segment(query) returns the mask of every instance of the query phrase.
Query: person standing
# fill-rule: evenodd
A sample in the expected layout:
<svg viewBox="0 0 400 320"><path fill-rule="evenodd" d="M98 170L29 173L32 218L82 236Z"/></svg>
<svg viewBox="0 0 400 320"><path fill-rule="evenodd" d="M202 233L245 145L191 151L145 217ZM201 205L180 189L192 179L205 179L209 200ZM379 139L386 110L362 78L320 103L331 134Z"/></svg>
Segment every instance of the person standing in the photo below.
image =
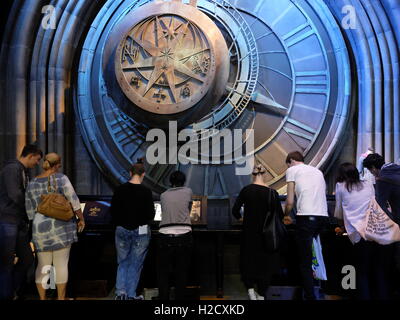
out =
<svg viewBox="0 0 400 320"><path fill-rule="evenodd" d="M343 220L346 231L351 242L353 243L356 262L356 285L358 298L361 300L380 299L389 299L389 294L388 275L390 261L391 249L391 245L381 245L375 242L364 240L359 232L364 223L370 202L375 196L375 191L372 182L367 180L360 180L360 174L356 167L350 163L345 163L340 166L335 192L336 204L334 217L340 220Z"/></svg>
<svg viewBox="0 0 400 320"><path fill-rule="evenodd" d="M17 160L13 160L6 163L0 173L0 285L0 300L5 300L12 299L18 296L26 275L34 260L30 245L29 222L25 208L25 190L29 182L28 175L28 169L31 169L38 165L43 155L42 151L36 145L28 145L23 148L21 155ZM14 260L17 256L18 262L14 266Z"/></svg>
<svg viewBox="0 0 400 320"><path fill-rule="evenodd" d="M154 204L151 190L146 187L142 184L145 174L145 169L141 159L137 163L133 165L130 171L131 178L127 183L123 184L116 189L112 198L111 205L111 212L113 223L116 227L115 238L115 242L117 254L118 266L116 281L116 300L138 300L144 298L136 292L145 258L146 257L151 236L151 231L148 223L154 219L155 213Z"/></svg>
<svg viewBox="0 0 400 320"><path fill-rule="evenodd" d="M190 215L192 200L192 190L184 186L186 178L184 174L180 171L176 171L171 174L170 178L171 188L161 194L162 219L160 223L159 235L157 243L158 250L157 259L157 269L160 300L169 300L170 293L169 286L170 273L173 272L175 280L175 300L183 300L185 297L185 290L189 265L191 256L191 250L193 242Z"/></svg>
<svg viewBox="0 0 400 320"><path fill-rule="evenodd" d="M376 178L376 200L381 207L389 216L393 221L400 225L400 166L394 163L389 163L385 164L384 158L380 155L376 153L367 156L363 162L363 166L369 170Z"/></svg>
<svg viewBox="0 0 400 320"><path fill-rule="evenodd" d="M376 199L379 205L392 220L400 226L400 165L393 163L389 163L385 164L384 158L380 155L375 153L367 156L367 157L363 162L363 166L369 170L376 178L375 191ZM400 242L397 242L392 245L393 249L394 264L397 268L397 272L400 272ZM400 288L400 282L395 285Z"/></svg>
<svg viewBox="0 0 400 320"><path fill-rule="evenodd" d="M250 300L264 300L265 295L273 274L279 267L279 251L269 252L265 249L263 230L264 223L268 212L274 215L278 215L281 221L283 218L283 212L278 193L274 190L267 187L264 178L266 170L263 166L257 165L252 172L253 178L253 183L243 188L240 192L236 200L232 210L233 216L238 219L242 219L240 211L244 204L243 228L240 252L240 263L241 277L247 289ZM257 285L257 290L254 289Z"/></svg>
<svg viewBox="0 0 400 320"><path fill-rule="evenodd" d="M287 192L287 197L285 211L284 223L288 225L293 222L290 213L294 206L294 198L296 195L297 201L297 208L295 237L299 259L300 272L303 285L304 299L309 300L315 300L314 285L312 265L312 248L313 238L316 238L327 224L328 216L326 196L326 186L323 174L320 170L309 165L304 164L304 157L300 152L296 151L288 154L286 161L288 168L286 172Z"/></svg>
<svg viewBox="0 0 400 320"><path fill-rule="evenodd" d="M70 181L67 176L59 172L62 165L60 156L55 153L48 153L44 159L43 166L44 171L29 183L26 193L26 204L27 214L30 220L33 220L32 235L32 239L38 259L38 263L35 274L35 280L40 300L46 300L46 282L49 272L48 267L52 266L55 276L54 280L57 288L58 300L65 300L66 296L66 288L68 280L68 264L71 246L73 243L78 241L77 235L77 231L82 232L85 226L84 218L80 206L80 202ZM46 216L38 212L37 209L41 201L41 196L49 193L49 184L50 186L50 192L55 192L64 195L71 205L75 215L71 220L65 221ZM77 223L76 215L79 219Z"/></svg>

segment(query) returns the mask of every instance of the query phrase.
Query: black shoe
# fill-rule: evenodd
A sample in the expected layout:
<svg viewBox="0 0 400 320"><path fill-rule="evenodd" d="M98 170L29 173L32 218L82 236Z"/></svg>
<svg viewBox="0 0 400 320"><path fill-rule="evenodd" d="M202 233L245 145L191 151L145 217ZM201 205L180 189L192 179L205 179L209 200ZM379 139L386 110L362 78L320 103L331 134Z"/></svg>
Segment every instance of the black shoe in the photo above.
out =
<svg viewBox="0 0 400 320"><path fill-rule="evenodd" d="M20 293L15 293L13 298L11 299L14 301L25 301L26 299L25 295Z"/></svg>

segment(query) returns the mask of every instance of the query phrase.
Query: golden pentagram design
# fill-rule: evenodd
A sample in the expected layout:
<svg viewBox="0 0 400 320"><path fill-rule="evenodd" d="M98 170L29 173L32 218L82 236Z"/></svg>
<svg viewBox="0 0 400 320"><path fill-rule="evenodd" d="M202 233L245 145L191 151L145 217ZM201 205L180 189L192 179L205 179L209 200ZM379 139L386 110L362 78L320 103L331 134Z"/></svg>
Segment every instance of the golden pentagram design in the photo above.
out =
<svg viewBox="0 0 400 320"><path fill-rule="evenodd" d="M126 96L136 105L149 112L161 114L173 114L189 109L202 99L208 92L215 76L215 60L212 47L205 33L193 22L181 16L172 14L150 16L138 23L131 29L121 42L117 50L116 61L116 75L119 83Z"/></svg>

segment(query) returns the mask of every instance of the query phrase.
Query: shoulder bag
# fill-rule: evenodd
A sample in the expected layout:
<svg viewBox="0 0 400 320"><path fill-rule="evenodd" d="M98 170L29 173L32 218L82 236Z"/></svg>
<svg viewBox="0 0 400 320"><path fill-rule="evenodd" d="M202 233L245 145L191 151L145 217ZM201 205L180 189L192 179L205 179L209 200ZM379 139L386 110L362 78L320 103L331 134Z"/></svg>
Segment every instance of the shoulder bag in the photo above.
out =
<svg viewBox="0 0 400 320"><path fill-rule="evenodd" d="M275 252L281 247L284 240L286 236L287 232L286 228L282 221L278 215L275 206L276 199L275 198L274 191L270 188L268 197L269 201L269 210L266 216L263 227L263 234L264 242L266 249L266 251L271 252Z"/></svg>
<svg viewBox="0 0 400 320"><path fill-rule="evenodd" d="M378 243L382 245L387 245L396 242L400 241L400 230L399 225L394 222L378 204L375 198L371 199L371 200L366 213L365 224L362 229L360 233L362 237L366 240L373 241Z"/></svg>
<svg viewBox="0 0 400 320"><path fill-rule="evenodd" d="M41 195L41 201L37 208L37 212L49 217L60 220L64 221L68 221L73 218L74 214L72 207L69 201L65 197L65 196L56 192L57 190L56 178L54 176L54 185L53 187L54 189L52 193L51 188L50 175L48 178L48 194Z"/></svg>

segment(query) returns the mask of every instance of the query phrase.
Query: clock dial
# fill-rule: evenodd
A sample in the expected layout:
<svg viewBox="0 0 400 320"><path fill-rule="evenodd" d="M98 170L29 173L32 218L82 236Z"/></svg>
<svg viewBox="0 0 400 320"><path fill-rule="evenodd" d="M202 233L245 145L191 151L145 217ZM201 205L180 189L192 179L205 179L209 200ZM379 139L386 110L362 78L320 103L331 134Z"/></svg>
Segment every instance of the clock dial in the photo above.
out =
<svg viewBox="0 0 400 320"><path fill-rule="evenodd" d="M135 105L149 112L160 114L172 114L181 112L193 106L203 98L208 91L215 74L215 55L206 34L195 24L179 16L178 15L166 15L152 16L138 23L121 42L117 50L115 65L117 79L123 91Z"/></svg>
<svg viewBox="0 0 400 320"><path fill-rule="evenodd" d="M285 192L284 174L286 170L285 159L289 152L298 150L304 153L308 162L312 162L315 153L321 152L321 139L328 139L322 131L335 128L333 113L337 111L342 112L341 107L337 104L343 97L331 87L338 87L338 81L349 84L349 74L338 78L338 66L347 61L347 56L334 57L332 44L327 29L323 27L313 8L304 1L277 1L259 2L254 7L245 1L235 1L237 7L255 32L257 42L260 65L258 83L249 107L254 109L256 113L254 125L255 135L256 160L264 164L268 171L267 178L270 185ZM318 160L313 162L314 166L319 164ZM345 86L339 89L345 90Z"/></svg>
<svg viewBox="0 0 400 320"><path fill-rule="evenodd" d="M108 22L95 28L86 41L79 74L78 106L82 130L86 133L87 145L100 167L118 182L126 181L129 165L139 157L144 157L150 144L145 138L148 130L154 127L167 128L169 120L177 120L179 129L188 128L196 131L198 140L205 141L211 149L213 143L214 131L203 134L206 129L254 129L255 148L251 153L266 167L268 184L283 193L285 189L284 175L286 170L285 159L288 152L299 150L305 154L306 162L322 168L335 151L349 116L349 95L351 86L348 57L345 45L335 20L321 1L288 0L252 1L199 0L191 5L175 1L144 1L127 4L119 8L106 8L101 14L111 17ZM206 164L200 161L193 164L165 164L149 165L145 181L154 191L161 192L168 187L168 176L173 170L180 169L186 173L188 184L196 194L206 195L210 198L225 198L238 193L242 187L250 182L251 176L239 176L235 174L236 163ZM86 94L88 86L93 88L91 94Z"/></svg>

